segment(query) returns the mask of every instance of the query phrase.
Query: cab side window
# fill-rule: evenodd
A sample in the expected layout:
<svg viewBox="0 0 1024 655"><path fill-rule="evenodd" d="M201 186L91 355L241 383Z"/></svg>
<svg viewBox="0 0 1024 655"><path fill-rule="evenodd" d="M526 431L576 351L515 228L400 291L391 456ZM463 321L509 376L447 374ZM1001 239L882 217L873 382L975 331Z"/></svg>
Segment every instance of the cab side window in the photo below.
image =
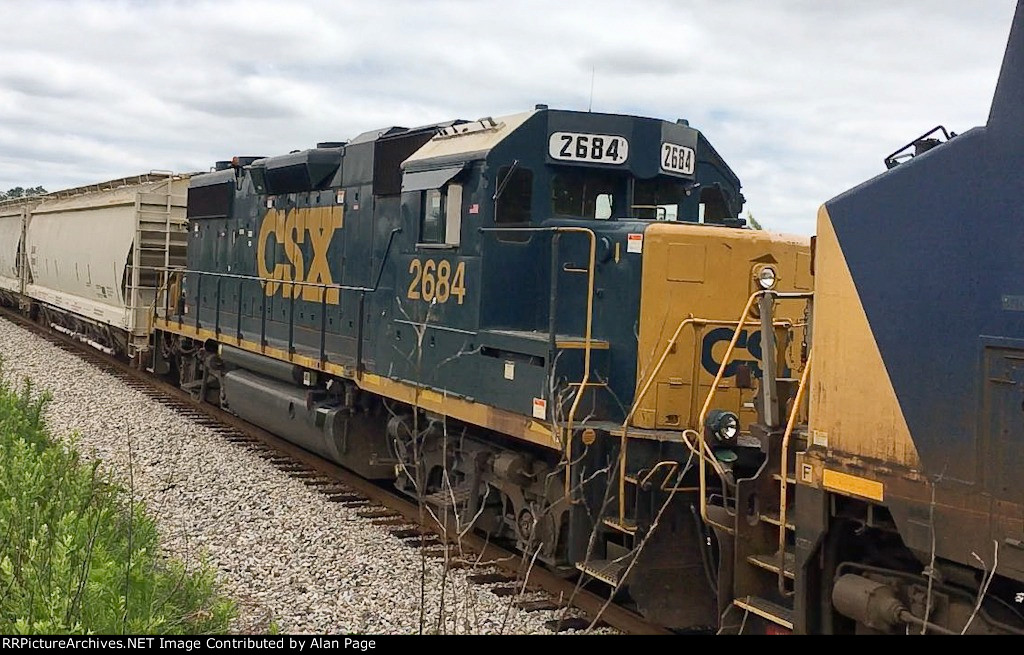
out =
<svg viewBox="0 0 1024 655"><path fill-rule="evenodd" d="M430 189L422 192L419 243L436 244L444 243L446 228L446 214L447 196L446 189Z"/></svg>
<svg viewBox="0 0 1024 655"><path fill-rule="evenodd" d="M506 166L500 168L496 180L497 188L500 192L495 211L495 223L500 227L527 227L531 224L533 177L532 170L518 166L514 167ZM498 239L504 241L522 242L529 241L529 232L518 233L510 231L497 232Z"/></svg>
<svg viewBox="0 0 1024 655"><path fill-rule="evenodd" d="M517 167L510 172L510 166L500 168L497 179L501 191L496 209L495 222L500 225L523 225L531 223L533 173L529 168Z"/></svg>
<svg viewBox="0 0 1024 655"><path fill-rule="evenodd" d="M566 169L555 174L552 181L552 210L555 215L577 218L605 220L624 213L616 200L624 197L627 178L620 173L583 169Z"/></svg>
<svg viewBox="0 0 1024 655"><path fill-rule="evenodd" d="M422 192L421 200L419 244L438 245L457 247L461 242L461 232L463 189L462 183L451 182L438 189L429 189Z"/></svg>

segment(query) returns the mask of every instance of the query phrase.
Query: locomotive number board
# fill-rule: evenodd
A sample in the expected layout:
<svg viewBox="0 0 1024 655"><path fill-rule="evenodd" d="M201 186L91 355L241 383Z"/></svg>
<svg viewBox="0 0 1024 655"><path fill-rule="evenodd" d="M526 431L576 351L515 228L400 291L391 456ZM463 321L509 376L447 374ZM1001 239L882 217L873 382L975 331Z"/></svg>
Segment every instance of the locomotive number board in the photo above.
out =
<svg viewBox="0 0 1024 655"><path fill-rule="evenodd" d="M629 146L627 139L621 136L564 132L554 132L549 139L549 155L554 159L568 161L590 162L606 164L622 164L626 162L628 156Z"/></svg>
<svg viewBox="0 0 1024 655"><path fill-rule="evenodd" d="M670 143L664 142L661 149L661 168L666 171L688 175L692 175L694 171L694 151L688 147Z"/></svg>

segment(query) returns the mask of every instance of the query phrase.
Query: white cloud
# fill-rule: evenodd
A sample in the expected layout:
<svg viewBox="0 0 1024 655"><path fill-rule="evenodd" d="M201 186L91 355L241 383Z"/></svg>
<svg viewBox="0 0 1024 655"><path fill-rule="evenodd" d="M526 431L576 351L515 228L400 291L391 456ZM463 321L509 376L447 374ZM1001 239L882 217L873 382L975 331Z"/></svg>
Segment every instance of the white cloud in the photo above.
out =
<svg viewBox="0 0 1024 655"><path fill-rule="evenodd" d="M706 135L743 180L749 209L770 228L810 234L818 204L882 170L882 157L940 121L958 132L985 121L1013 11L1013 0L905 2L875 0L759 2L755 0L502 2L280 2L235 0L170 2L0 0L0 187L44 185L51 190L154 169L199 170L235 154L274 154L392 124L409 125L514 112L542 101L554 107L586 109L594 71L593 109L689 120Z"/></svg>

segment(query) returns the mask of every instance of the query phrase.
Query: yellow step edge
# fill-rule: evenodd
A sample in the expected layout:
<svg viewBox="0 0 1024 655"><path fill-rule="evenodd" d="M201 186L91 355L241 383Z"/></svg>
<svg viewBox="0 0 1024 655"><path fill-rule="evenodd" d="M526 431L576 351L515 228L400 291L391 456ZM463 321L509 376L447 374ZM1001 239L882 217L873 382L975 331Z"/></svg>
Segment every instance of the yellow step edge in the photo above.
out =
<svg viewBox="0 0 1024 655"><path fill-rule="evenodd" d="M578 340L560 340L556 341L556 348L568 350L571 349L586 349L586 341L582 339ZM592 339L590 342L590 350L609 350L610 346L609 342L601 340Z"/></svg>
<svg viewBox="0 0 1024 655"><path fill-rule="evenodd" d="M758 515L761 521L777 526L780 526L780 513L776 510L771 512L765 512ZM787 515L786 530L795 530L795 525L789 519L792 515L792 511L787 511Z"/></svg>
<svg viewBox="0 0 1024 655"><path fill-rule="evenodd" d="M787 475L787 485L796 485L797 483L795 477L791 477ZM782 478L781 474L775 472L772 476L775 481L781 482Z"/></svg>
<svg viewBox="0 0 1024 655"><path fill-rule="evenodd" d="M637 531L637 526L635 520L631 519L625 519L623 523L620 523L618 517L605 517L603 520L603 524L627 535L635 535Z"/></svg>
<svg viewBox="0 0 1024 655"><path fill-rule="evenodd" d="M756 603L749 596L744 598L734 600L733 604L740 608L764 619L791 630L793 629L793 624L792 620L786 617L777 615L765 607Z"/></svg>
<svg viewBox="0 0 1024 655"><path fill-rule="evenodd" d="M776 574L780 572L779 558L777 553L759 554L751 555L746 558L749 563L769 571ZM785 551L782 564L782 572L785 577L791 579L795 579L795 556L791 551Z"/></svg>
<svg viewBox="0 0 1024 655"><path fill-rule="evenodd" d="M621 579L621 575L628 566L626 562L621 562L602 560L596 560L587 562L576 562L576 568L581 572L607 584L614 587L618 585Z"/></svg>

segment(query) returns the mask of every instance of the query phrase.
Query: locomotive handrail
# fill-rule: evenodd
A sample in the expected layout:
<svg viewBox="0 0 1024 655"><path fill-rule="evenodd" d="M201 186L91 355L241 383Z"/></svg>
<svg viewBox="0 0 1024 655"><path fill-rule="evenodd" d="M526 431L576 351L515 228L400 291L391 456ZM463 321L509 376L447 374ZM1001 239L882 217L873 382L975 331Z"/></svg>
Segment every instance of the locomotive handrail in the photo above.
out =
<svg viewBox="0 0 1024 655"><path fill-rule="evenodd" d="M684 327L691 325L695 327L710 325L732 326L736 325L738 330L743 327L760 325L755 321L746 321L741 324L737 321L697 318L691 316L681 321L666 345L657 363L644 382L623 422L622 429L622 443L621 448L624 454L628 443L627 435L630 424L641 403L649 391L672 349L676 345ZM619 517L621 522L625 517L625 485L627 468L625 455L620 459L619 484ZM787 320L773 321L773 326L787 328L792 327L792 321ZM724 475L716 460L712 459L712 464L720 475ZM698 430L702 430L703 420L698 423ZM702 458L706 455L699 453Z"/></svg>
<svg viewBox="0 0 1024 655"><path fill-rule="evenodd" d="M778 577L778 590L784 595L788 595L785 585L785 573L784 558L786 535L787 509L788 461L788 453L789 441L793 430L809 377L812 354L809 350L804 366L800 381L793 402L783 437L781 449L781 461L780 502L778 550L780 559Z"/></svg>
<svg viewBox="0 0 1024 655"><path fill-rule="evenodd" d="M737 326L731 339L698 417L698 441L700 453L699 464L700 501L701 517L705 522L729 533L734 531L734 527L723 525L709 518L707 506L706 459L704 453L711 450L706 441L706 432L704 425L712 400L737 343L744 323L749 315L753 302L767 292L762 290L754 293L749 297L744 309L737 322ZM713 461L713 453L710 454Z"/></svg>
<svg viewBox="0 0 1024 655"><path fill-rule="evenodd" d="M665 347L660 358L638 394L623 424L624 429L628 428L629 424L639 405L649 390L672 348L677 342L682 329L687 325L702 326L708 325L735 326L739 322L735 321L689 317L681 322ZM794 326L793 322L787 319L783 319L772 322L775 327L789 328ZM760 325L758 321L746 321L742 327Z"/></svg>
<svg viewBox="0 0 1024 655"><path fill-rule="evenodd" d="M301 281L284 281L266 277L240 274L198 270L172 266L164 267L146 267L148 268L166 273L180 273L254 281L278 283L284 285L304 286L331 289L372 292L378 290L383 273L384 265L388 258L395 235L403 230L396 228L391 231L386 249L377 273L373 287L330 283L332 284Z"/></svg>
<svg viewBox="0 0 1024 655"><path fill-rule="evenodd" d="M657 471L663 467L669 467L669 471L666 475L659 487L661 491L670 492L690 492L699 491L700 487L686 487L676 486L668 487L669 481L679 468L679 462L672 460L661 460L637 483L642 488L647 487ZM689 467L687 466L680 474L680 480ZM620 517L620 522L622 521L622 517Z"/></svg>
<svg viewBox="0 0 1024 655"><path fill-rule="evenodd" d="M567 468L565 478L565 491L567 498L571 491L572 429L576 411L590 381L590 374L592 354L592 337L593 305L596 263L596 234L591 228L572 226L551 226L549 227L517 227L513 228L489 227L477 228L481 232L550 232L555 235L552 239L551 284L551 294L549 312L550 363L553 367L553 356L556 349L556 337L555 310L557 290L557 277L556 270L558 237L564 233L586 234L589 238L589 257L586 271L588 275L587 309L584 339L584 369L582 379L567 416L564 446Z"/></svg>
<svg viewBox="0 0 1024 655"><path fill-rule="evenodd" d="M580 388L574 397L567 419L566 456L567 464L572 462L572 428L576 412L590 380L591 356L592 356L591 339L593 315L593 303L596 261L596 235L592 229L580 227L558 227L557 233L578 233L585 234L589 237L588 280L587 309L585 336L584 370ZM571 488L570 476L566 474L566 489L567 495ZM551 275L555 275L554 270Z"/></svg>
<svg viewBox="0 0 1024 655"><path fill-rule="evenodd" d="M179 273L219 278L248 281L269 282L287 286L315 287L319 288L369 292L378 290L374 287L347 285L300 281L285 281L266 277L207 271L177 267L155 267L151 270L158 270L169 273Z"/></svg>
<svg viewBox="0 0 1024 655"><path fill-rule="evenodd" d="M239 280L239 309L237 313L236 328L237 337L241 341L241 307L242 301L241 286L246 281L280 284L288 289L289 319L288 351L290 356L294 354L294 305L297 294L292 289L309 287L320 289L321 320L320 333L320 362L326 361L326 299L328 290L355 291L360 293L358 313L359 332L357 336L356 371L362 371L362 333L364 326L365 294L377 292L396 235L403 230L399 227L392 229L372 287L353 285L300 281L284 281L258 276L190 269L183 267L153 267L152 270L161 271L164 281L158 289L164 291L164 321L170 321L170 297L168 292L169 278L173 274L198 276L197 291L196 329L200 328L201 291L203 277L214 277L217 281L217 293L215 313L215 334L220 335L220 320L221 304L220 297L221 283L224 279ZM261 325L260 344L263 349L267 347L266 332L266 294L261 295ZM179 328L183 322L183 312L176 312ZM154 314L157 303L154 299Z"/></svg>
<svg viewBox="0 0 1024 655"><path fill-rule="evenodd" d="M701 452L707 453L714 462L713 454L707 444L704 426L711 403L720 382L729 363L743 326L749 314L755 300L767 295L779 299L804 299L813 297L813 292L777 292L769 290L760 290L755 292L749 297L744 309L737 322L737 327L729 344L701 410L698 422L699 443ZM706 457L700 457L700 478L701 492L700 497L701 517L705 522L730 533L734 531L732 527L723 525L709 518L708 512L706 482ZM787 466L784 460L783 467ZM786 477L784 472L783 479Z"/></svg>

